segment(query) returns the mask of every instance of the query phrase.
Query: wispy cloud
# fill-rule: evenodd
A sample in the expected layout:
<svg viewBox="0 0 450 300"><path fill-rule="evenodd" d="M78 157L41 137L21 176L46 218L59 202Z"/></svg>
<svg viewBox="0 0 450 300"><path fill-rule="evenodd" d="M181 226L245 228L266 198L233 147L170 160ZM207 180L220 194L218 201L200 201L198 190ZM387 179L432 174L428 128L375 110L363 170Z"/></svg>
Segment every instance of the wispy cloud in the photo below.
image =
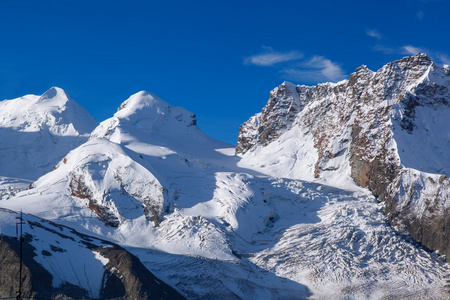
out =
<svg viewBox="0 0 450 300"><path fill-rule="evenodd" d="M248 57L245 58L244 61L245 64L249 64L260 66L272 66L279 63L293 61L298 60L303 58L303 53L297 51L281 52L276 51L270 47L264 47L265 52Z"/></svg>
<svg viewBox="0 0 450 300"><path fill-rule="evenodd" d="M427 54L436 62L444 64L450 64L450 58L449 54L446 53L441 51L436 51L420 47L410 46L412 45L409 45L401 47L404 51L402 54L413 55L420 53L425 53Z"/></svg>
<svg viewBox="0 0 450 300"><path fill-rule="evenodd" d="M423 48L410 45L407 45L399 47L389 47L382 45L377 45L372 49L375 51L380 52L386 54L393 54L410 55L414 55L420 53L426 53L430 52Z"/></svg>
<svg viewBox="0 0 450 300"><path fill-rule="evenodd" d="M317 56L317 55L299 65L295 68L288 68L281 70L281 73L291 79L309 81L307 82L328 80L329 81L338 81L343 79L347 77L342 70L341 66L322 56Z"/></svg>
<svg viewBox="0 0 450 300"><path fill-rule="evenodd" d="M322 56L316 55L312 55L305 56L301 51L295 51L279 52L270 47L264 47L265 52L244 58L244 65L253 65L265 67L271 67L276 70L284 79L289 80L302 81L306 83L315 83L327 81L338 81L347 77L340 65Z"/></svg>
<svg viewBox="0 0 450 300"><path fill-rule="evenodd" d="M389 47L382 45L377 45L372 48L375 51L380 52L386 54L398 54L399 52L399 48Z"/></svg>
<svg viewBox="0 0 450 300"><path fill-rule="evenodd" d="M427 51L423 48L417 47L410 45L405 45L407 46L402 46L400 49L404 51L400 51L402 55L403 54L414 55L420 53L427 53Z"/></svg>
<svg viewBox="0 0 450 300"><path fill-rule="evenodd" d="M450 65L450 56L448 54L440 52L436 52L438 53L435 53L435 55L437 58L438 59L444 64Z"/></svg>
<svg viewBox="0 0 450 300"><path fill-rule="evenodd" d="M343 79L341 78L345 76L343 72L343 71L339 65L326 58L322 56L314 56L313 58L306 63L306 66L319 70L321 74L322 74L326 77L331 80L338 80Z"/></svg>
<svg viewBox="0 0 450 300"><path fill-rule="evenodd" d="M440 51L436 51L428 49L423 47L419 47L411 45L406 45L399 47L387 47L383 45L378 45L373 48L374 52L375 51L381 52L385 54L389 54L410 55L415 55L419 53L425 53L431 57L436 62L446 64L450 64L450 57L447 53Z"/></svg>
<svg viewBox="0 0 450 300"><path fill-rule="evenodd" d="M423 11L421 10L422 11L418 11L416 15L417 19L421 21L422 21L425 15Z"/></svg>
<svg viewBox="0 0 450 300"><path fill-rule="evenodd" d="M378 38L376 39L381 39L382 37L381 33L378 31L374 29L367 29L366 32L367 35L371 37Z"/></svg>

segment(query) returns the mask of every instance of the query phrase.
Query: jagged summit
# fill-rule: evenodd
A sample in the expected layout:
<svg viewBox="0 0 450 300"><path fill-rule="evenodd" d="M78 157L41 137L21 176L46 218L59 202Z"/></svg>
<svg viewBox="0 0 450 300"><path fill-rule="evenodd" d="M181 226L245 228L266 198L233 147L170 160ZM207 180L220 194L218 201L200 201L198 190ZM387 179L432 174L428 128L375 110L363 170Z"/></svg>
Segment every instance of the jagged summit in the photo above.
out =
<svg viewBox="0 0 450 300"><path fill-rule="evenodd" d="M444 240L449 230L445 225L448 218L444 208L450 196L449 192L450 158L450 124L448 120L450 113L450 73L447 67L435 64L426 54L416 54L387 64L376 72L372 72L365 66L360 67L350 76L350 80L333 85L321 84L311 87L282 84L271 92L269 100L263 110L243 124L240 129L236 152L243 155L242 166L256 167L262 172L275 176L310 180L315 178L336 186L347 185L353 181L363 187L367 187L386 204L386 212L392 224L398 225L402 232L411 232L412 237L428 246L450 255L450 248ZM298 98L305 104L297 110Z"/></svg>
<svg viewBox="0 0 450 300"><path fill-rule="evenodd" d="M324 83L313 86L295 85L286 81L270 92L269 100L261 113L257 114L241 127L235 153L244 153L259 145L265 146L294 124L295 117L307 104L315 103L330 96L335 97L332 103L342 107L352 105L352 111L359 100L366 102L370 97L372 106L377 105L381 102L388 100L391 105L401 102L406 94L414 93L424 85L429 84L442 87L437 91L438 95L443 94L450 74L447 68L434 64L426 54L421 53L414 56L404 58L387 64L376 72L369 70L367 66L363 65L350 75L350 80L345 80L335 84ZM252 129L255 123L259 124L258 133ZM348 99L356 100L351 103L345 104ZM249 139L249 135L254 135L253 139Z"/></svg>
<svg viewBox="0 0 450 300"><path fill-rule="evenodd" d="M400 64L405 63L409 65L411 68L411 66L422 65L429 65L433 63L430 57L425 53L418 53L415 55L411 56L407 56L401 59L394 62L394 63L398 63Z"/></svg>

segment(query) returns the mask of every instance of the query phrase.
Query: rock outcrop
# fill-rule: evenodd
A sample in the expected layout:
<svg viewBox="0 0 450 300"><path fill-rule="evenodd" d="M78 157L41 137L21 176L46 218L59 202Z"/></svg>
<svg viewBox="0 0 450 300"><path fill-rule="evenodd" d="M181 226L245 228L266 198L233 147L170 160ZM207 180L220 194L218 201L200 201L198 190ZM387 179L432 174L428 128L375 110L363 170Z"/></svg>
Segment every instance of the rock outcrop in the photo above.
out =
<svg viewBox="0 0 450 300"><path fill-rule="evenodd" d="M296 86L286 82L272 91L268 103L261 112L251 118L241 126L236 151L244 157L264 152L264 148L276 141L279 149L293 147L288 145L290 137L303 139L305 143L312 143L316 153L312 175L332 183L344 174L350 177L360 186L369 188L377 198L385 203L385 211L391 224L403 233L407 234L427 247L449 256L450 218L447 213L450 196L449 176L450 172L450 126L447 120L450 115L450 67L434 64L426 54L418 54L388 64L376 72L370 71L366 66L362 66L346 80L335 84L327 83L314 86ZM295 168L306 168L308 161L298 156Z"/></svg>

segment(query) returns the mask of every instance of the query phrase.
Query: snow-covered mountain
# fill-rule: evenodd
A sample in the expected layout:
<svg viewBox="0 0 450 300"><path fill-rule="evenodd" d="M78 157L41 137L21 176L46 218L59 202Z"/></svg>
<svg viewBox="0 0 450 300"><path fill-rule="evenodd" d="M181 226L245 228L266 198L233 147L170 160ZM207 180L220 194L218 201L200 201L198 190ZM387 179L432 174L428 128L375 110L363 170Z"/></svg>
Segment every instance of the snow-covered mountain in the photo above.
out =
<svg viewBox="0 0 450 300"><path fill-rule="evenodd" d="M336 84L326 83L314 87L298 86L286 82L272 91L269 101L260 113L254 116L241 126L236 152L244 154L244 166L256 168L262 172L275 176L304 179L320 178L333 186L344 186L353 179L358 185L369 188L386 206L385 210L390 222L401 232L409 235L426 246L448 256L450 252L448 241L449 227L444 225L448 222L448 200L450 196L450 121L450 66L434 64L426 54L419 54L388 64L376 72L372 72L365 65L359 68L346 80Z"/></svg>
<svg viewBox="0 0 450 300"><path fill-rule="evenodd" d="M28 95L12 100L5 100L0 102L0 151L0 176L34 180L52 170L56 163L72 149L87 141L89 134L99 124L84 108L70 98L62 89L53 87L42 95Z"/></svg>
<svg viewBox="0 0 450 300"><path fill-rule="evenodd" d="M84 235L118 244L137 257L149 271L190 299L360 299L445 299L449 296L447 276L450 269L443 257L427 249L390 226L384 210L388 201L380 203L373 194L372 173L364 171L363 165L377 166L371 155L380 160L383 147L395 158L395 178L421 164L427 166L427 172L444 172L438 166L446 164L448 137L436 131L432 124L445 128L446 124L437 113L445 112L446 102L433 114L434 99L419 122L422 106L416 105L412 132L402 119L403 103L395 100L407 81L410 95L417 95L420 82L435 82L437 92L447 85L447 67L435 66L426 56L418 55L386 66L375 74L363 66L347 81L308 87L284 83L273 91L266 107L242 126L236 151L233 146L210 138L196 126L195 115L179 107L174 107L151 93L139 92L124 102L113 117L100 123L91 133L89 139L64 155L52 170L33 182L30 188L19 191L26 184L6 177L1 193L13 196L0 201L0 207L25 212L77 231ZM391 139L383 144L373 137L373 144L362 144L367 134L375 134L376 128L379 135L402 136L405 145L418 142L412 136L426 130L437 139L429 146L434 163L413 159L416 152L400 147L400 140ZM423 77L424 65L439 71L443 78ZM383 92L374 86L386 89L390 103L372 96ZM410 157L416 166L403 165L402 157ZM369 178L365 184L361 183L362 174ZM48 262L42 260L41 264L48 269ZM62 279L55 287L65 285ZM364 147L366 154L356 151ZM383 162L391 163L390 155ZM449 99L444 92L441 99ZM384 122L386 117L393 123Z"/></svg>

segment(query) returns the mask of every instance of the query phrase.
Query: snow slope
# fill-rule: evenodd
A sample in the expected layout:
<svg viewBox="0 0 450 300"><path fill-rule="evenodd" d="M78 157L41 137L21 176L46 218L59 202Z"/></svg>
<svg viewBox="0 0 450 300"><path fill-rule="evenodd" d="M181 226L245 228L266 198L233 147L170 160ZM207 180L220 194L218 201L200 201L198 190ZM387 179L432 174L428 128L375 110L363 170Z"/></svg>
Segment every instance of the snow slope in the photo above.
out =
<svg viewBox="0 0 450 300"><path fill-rule="evenodd" d="M447 121L450 116L450 107L449 103L450 95L447 88L450 87L450 68L447 66L439 66L432 63L418 80L415 85L409 87L411 92L415 97L412 108L401 102L396 105L395 109L391 114L391 119L393 123L393 127L394 137L398 154L400 157L401 163L404 167L417 170L428 173L441 174L450 176L450 122ZM405 130L401 120L408 119L412 119L410 130ZM405 116L406 113L411 116Z"/></svg>
<svg viewBox="0 0 450 300"><path fill-rule="evenodd" d="M113 117L101 123L92 133L89 140L72 151L59 162L54 170L35 181L31 189L20 192L15 197L0 201L0 206L33 214L74 228L81 232L119 243L137 256L154 274L192 299L290 299L294 298L333 299L364 298L447 299L447 276L449 268L436 253L428 252L392 228L383 212L383 207L368 191L357 186L346 177L339 182L329 182L332 177L314 178L315 165L318 155L306 132L296 129L292 135L280 135L265 147L261 147L261 157L249 153L243 158L235 155L232 146L207 137L196 125L193 114L181 108L173 107L149 92L140 92L126 100ZM336 178L349 171L346 166ZM301 98L295 110L304 106ZM345 139L346 131L335 139ZM338 147L332 151L342 152Z"/></svg>
<svg viewBox="0 0 450 300"><path fill-rule="evenodd" d="M159 281L149 272L142 272L139 267L146 269L139 263L129 263L133 258L130 254L113 243L81 234L74 230L34 216L26 214L21 215L10 210L0 209L0 251L2 255L2 263L0 277L0 282L11 286L3 286L0 290L0 296L8 298L14 298L18 290L19 266L17 261L8 268L5 261L13 260L18 256L17 223L23 221L22 230L24 235L23 250L23 297L54 298L68 297L73 298L110 298L111 292L115 293L115 297L147 299L147 297L160 297L164 295L176 299L182 299L178 293L165 284ZM150 281L155 282L143 288L141 283ZM122 260L121 264L117 264L117 256Z"/></svg>

